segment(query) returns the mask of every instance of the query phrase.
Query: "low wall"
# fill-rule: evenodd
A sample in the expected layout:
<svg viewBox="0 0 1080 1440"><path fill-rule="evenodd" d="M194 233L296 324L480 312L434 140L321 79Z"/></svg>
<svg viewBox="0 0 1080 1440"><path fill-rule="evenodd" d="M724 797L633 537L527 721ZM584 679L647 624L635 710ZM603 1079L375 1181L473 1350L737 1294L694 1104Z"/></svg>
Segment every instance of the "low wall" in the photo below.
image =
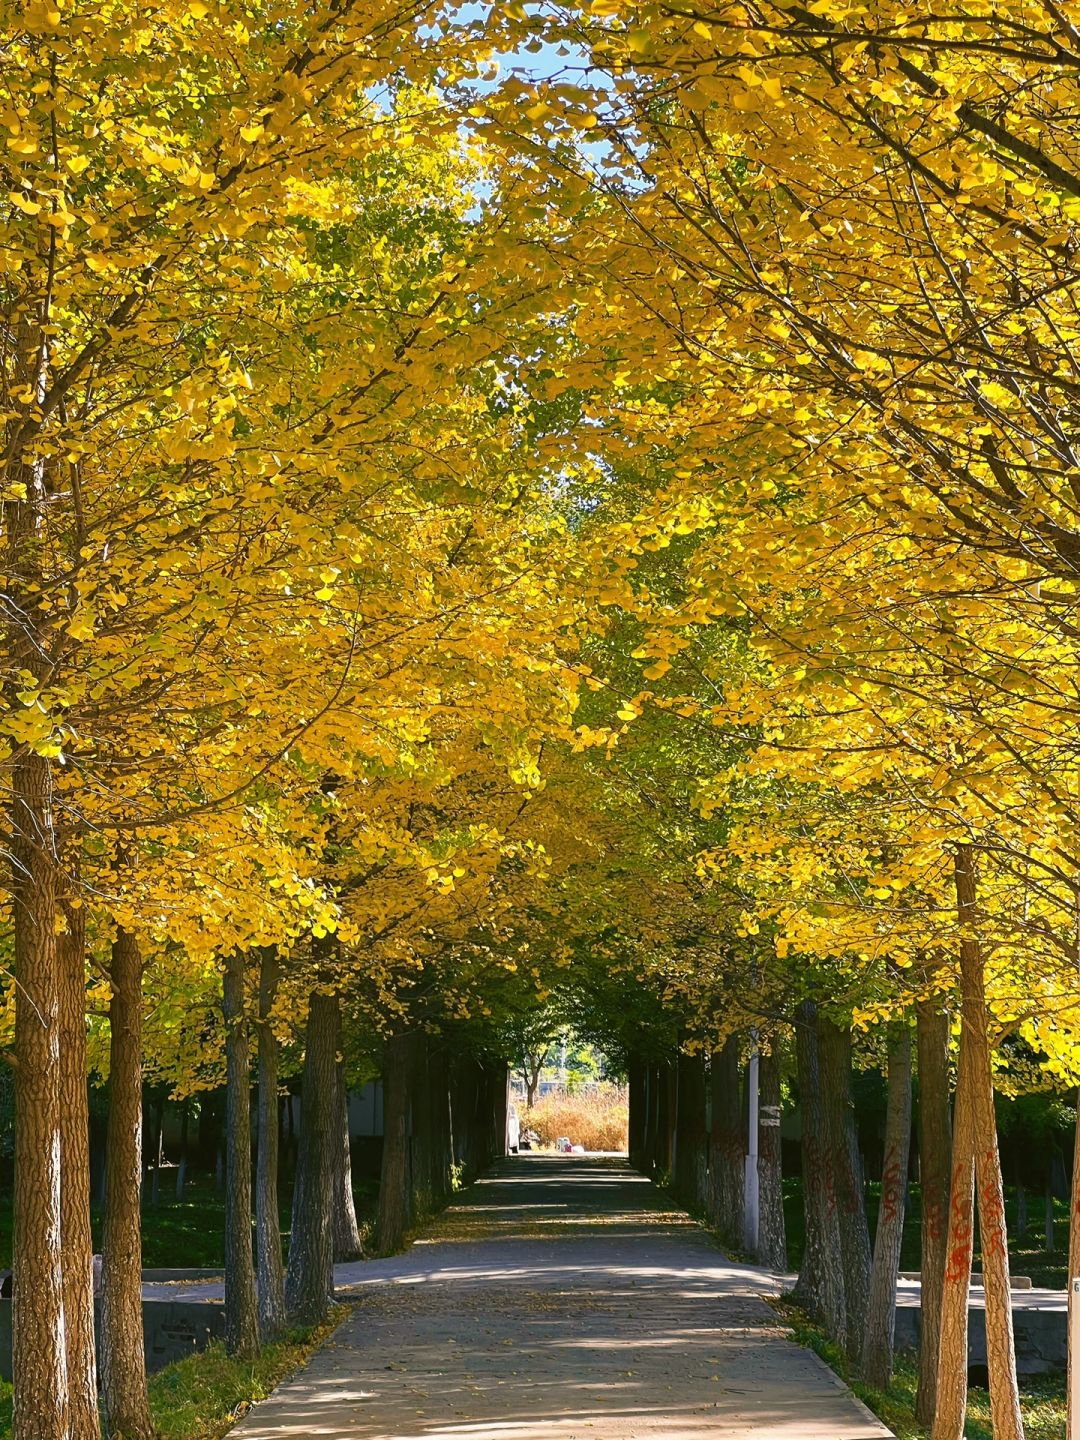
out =
<svg viewBox="0 0 1080 1440"><path fill-rule="evenodd" d="M1018 1374L1031 1375L1065 1371L1067 1362L1067 1316L1064 1309L1041 1309L1019 1305L1012 1310ZM921 1309L911 1303L898 1305L896 1312L896 1348L916 1348L919 1342ZM986 1367L985 1310L973 1306L969 1311L968 1327L969 1349L969 1367Z"/></svg>
<svg viewBox="0 0 1080 1440"><path fill-rule="evenodd" d="M152 1299L143 1301L144 1340L147 1371L152 1373L177 1360L206 1349L209 1343L224 1336L224 1311L221 1302L202 1300L168 1300ZM12 1380L12 1303L9 1298L0 1299L0 1379Z"/></svg>

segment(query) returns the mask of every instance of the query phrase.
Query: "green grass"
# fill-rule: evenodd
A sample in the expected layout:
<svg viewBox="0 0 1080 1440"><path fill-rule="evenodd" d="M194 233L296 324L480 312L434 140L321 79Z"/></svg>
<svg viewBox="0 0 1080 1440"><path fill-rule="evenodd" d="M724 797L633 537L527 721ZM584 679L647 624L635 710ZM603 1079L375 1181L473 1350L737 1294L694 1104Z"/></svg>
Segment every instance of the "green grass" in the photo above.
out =
<svg viewBox="0 0 1080 1440"><path fill-rule="evenodd" d="M202 1353L184 1358L150 1377L148 1386L152 1415L161 1440L219 1440L250 1406L267 1397L282 1380L302 1365L343 1320L350 1307L342 1306L327 1324L315 1328L291 1332L279 1342L266 1346L253 1363L229 1358L220 1344L214 1344ZM11 1440L12 1386L0 1381L0 1440Z"/></svg>
<svg viewBox="0 0 1080 1440"><path fill-rule="evenodd" d="M183 1201L163 1197L157 1207L143 1206L143 1267L207 1268L224 1264L224 1196L211 1182L202 1180L187 1185ZM354 1197L361 1233L366 1242L375 1213L378 1181L373 1180L354 1183ZM289 1186L285 1186L279 1211L282 1234L287 1239L291 1223ZM95 1249L100 1246L97 1214L94 1218Z"/></svg>
<svg viewBox="0 0 1080 1440"><path fill-rule="evenodd" d="M209 1179L200 1177L188 1183L183 1201L176 1201L170 1191L163 1194L157 1206L144 1205L142 1232L144 1268L212 1268L224 1264L224 1196ZM358 1180L354 1185L354 1196L361 1233L366 1241L374 1219L377 1193L377 1180ZM0 1270L11 1266L11 1195L8 1191L0 1195ZM289 1187L283 1186L280 1220L283 1236L287 1237L291 1225ZM102 1217L96 1205L91 1213L95 1251L100 1249Z"/></svg>
<svg viewBox="0 0 1080 1440"><path fill-rule="evenodd" d="M796 1341L813 1349L850 1387L855 1394L902 1440L925 1440L926 1433L915 1420L915 1402L917 1386L917 1362L914 1352L900 1352L895 1359L893 1379L888 1390L882 1391L864 1384L853 1375L844 1355L800 1309L787 1302L778 1302L775 1307L789 1326ZM1021 1382L1021 1400L1027 1440L1064 1440L1066 1419L1065 1376L1030 1377ZM965 1434L968 1440L992 1440L989 1394L986 1390L973 1387L968 1391L968 1412Z"/></svg>

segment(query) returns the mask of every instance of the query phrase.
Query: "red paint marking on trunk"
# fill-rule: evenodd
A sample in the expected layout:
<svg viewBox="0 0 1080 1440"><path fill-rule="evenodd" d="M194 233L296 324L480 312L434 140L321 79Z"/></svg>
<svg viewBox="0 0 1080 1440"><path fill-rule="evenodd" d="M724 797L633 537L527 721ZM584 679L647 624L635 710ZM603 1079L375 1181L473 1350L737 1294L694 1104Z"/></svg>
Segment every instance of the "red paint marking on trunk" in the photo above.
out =
<svg viewBox="0 0 1080 1440"><path fill-rule="evenodd" d="M1006 1254L1006 1232L1003 1200L996 1178L996 1152L991 1148L984 1155L986 1178L980 1189L981 1201L981 1229L984 1258L990 1256L1000 1259Z"/></svg>
<svg viewBox="0 0 1080 1440"><path fill-rule="evenodd" d="M953 1169L950 1206L950 1234L952 1241L945 1271L945 1282L953 1285L966 1283L970 1271L973 1243L973 1228L966 1199L960 1194L967 1166L959 1162Z"/></svg>
<svg viewBox="0 0 1080 1440"><path fill-rule="evenodd" d="M899 1158L896 1145L890 1147L883 1173L882 1204L883 1219L888 1223L895 1223L899 1217L902 1198L902 1189Z"/></svg>
<svg viewBox="0 0 1080 1440"><path fill-rule="evenodd" d="M928 1197L924 1200L923 1225L929 1238L934 1241L940 1240L944 1232L944 1220L945 1208L936 1197Z"/></svg>

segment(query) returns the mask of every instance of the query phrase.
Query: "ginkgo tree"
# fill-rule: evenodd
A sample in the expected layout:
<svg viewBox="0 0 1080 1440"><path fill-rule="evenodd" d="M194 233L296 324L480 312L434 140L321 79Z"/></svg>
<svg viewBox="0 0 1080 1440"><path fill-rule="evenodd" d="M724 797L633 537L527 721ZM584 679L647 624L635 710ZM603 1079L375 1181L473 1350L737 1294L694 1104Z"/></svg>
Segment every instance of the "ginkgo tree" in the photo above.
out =
<svg viewBox="0 0 1080 1440"><path fill-rule="evenodd" d="M83 958L59 910L66 895L78 906L80 831L107 836L105 863L122 891L145 834L234 805L342 700L359 694L361 656L380 745L395 748L394 636L439 637L442 618L469 603L454 585L464 547L485 544L480 517L438 528L440 498L469 490L474 430L493 400L456 384L460 367L478 368L497 351L529 288L500 281L496 227L462 241L471 172L452 123L423 87L437 72L444 82L476 56L432 35L388 8L330 4L267 28L259 15L196 4L160 7L133 27L122 12L20 8L3 38L8 137L3 222L7 762L16 972L17 1152L16 1432L21 1436L96 1433L89 1258L77 1079L66 1107L57 1080L65 1056L78 1071L80 1016L59 1003L62 987L82 988ZM393 530L410 532L414 564L430 574L430 543L446 540L447 586L412 585L413 571L396 569ZM334 606L339 580L364 571L374 612ZM452 393L457 414L423 419L422 407ZM119 922L136 923L127 894L109 907ZM392 196L410 195L413 229ZM425 219L417 196L439 192ZM417 502L432 522L416 530ZM414 679L407 711L425 691Z"/></svg>

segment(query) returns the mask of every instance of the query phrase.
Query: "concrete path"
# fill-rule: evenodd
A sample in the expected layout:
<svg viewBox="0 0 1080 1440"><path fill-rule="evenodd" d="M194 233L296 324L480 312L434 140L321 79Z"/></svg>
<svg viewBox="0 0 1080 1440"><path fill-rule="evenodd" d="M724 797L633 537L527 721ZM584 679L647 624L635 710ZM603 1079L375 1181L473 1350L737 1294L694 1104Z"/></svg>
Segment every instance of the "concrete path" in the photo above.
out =
<svg viewBox="0 0 1080 1440"><path fill-rule="evenodd" d="M420 1440L699 1440L705 1436L747 1440L876 1440L890 1435L813 1354L789 1341L762 1297L777 1288L765 1272L730 1264L683 1214L664 1209L656 1191L621 1159L524 1155L504 1161L402 1256L338 1269L358 1307L307 1367L233 1429L232 1440Z"/></svg>

